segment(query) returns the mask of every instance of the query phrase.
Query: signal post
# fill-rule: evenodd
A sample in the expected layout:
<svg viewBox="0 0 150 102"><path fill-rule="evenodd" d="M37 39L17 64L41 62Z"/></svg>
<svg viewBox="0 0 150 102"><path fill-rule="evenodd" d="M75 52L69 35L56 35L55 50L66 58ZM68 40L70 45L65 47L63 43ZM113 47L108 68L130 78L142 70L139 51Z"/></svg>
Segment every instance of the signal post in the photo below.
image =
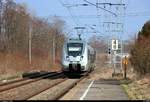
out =
<svg viewBox="0 0 150 102"><path fill-rule="evenodd" d="M124 70L124 79L127 79L127 70L128 60L126 56L125 57L123 60Z"/></svg>
<svg viewBox="0 0 150 102"><path fill-rule="evenodd" d="M116 73L116 67L115 62L116 52L118 49L118 40L116 39L112 39L111 43L112 47L111 45L112 51L112 62L114 71L113 72L112 76L114 76Z"/></svg>

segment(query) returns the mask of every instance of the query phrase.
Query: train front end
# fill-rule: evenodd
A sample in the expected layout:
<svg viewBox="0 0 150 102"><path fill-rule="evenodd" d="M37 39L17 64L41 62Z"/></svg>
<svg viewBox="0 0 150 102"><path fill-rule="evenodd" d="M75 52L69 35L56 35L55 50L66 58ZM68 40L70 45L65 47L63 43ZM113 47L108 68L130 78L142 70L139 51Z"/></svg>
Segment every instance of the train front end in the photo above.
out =
<svg viewBox="0 0 150 102"><path fill-rule="evenodd" d="M87 58L86 56L87 54L85 50L85 43L81 41L71 41L67 42L64 46L63 53L62 64L63 68L61 69L65 72L76 72L81 73L87 71Z"/></svg>

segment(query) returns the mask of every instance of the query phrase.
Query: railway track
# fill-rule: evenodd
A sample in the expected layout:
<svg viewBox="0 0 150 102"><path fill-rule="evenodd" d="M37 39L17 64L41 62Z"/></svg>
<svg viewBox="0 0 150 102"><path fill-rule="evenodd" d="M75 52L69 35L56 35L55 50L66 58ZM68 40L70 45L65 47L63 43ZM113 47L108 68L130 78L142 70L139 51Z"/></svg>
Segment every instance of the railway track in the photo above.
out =
<svg viewBox="0 0 150 102"><path fill-rule="evenodd" d="M22 86L22 85L31 84L29 83L35 82L41 80L45 78L52 77L63 73L59 72L57 73L50 73L42 74L38 76L33 76L33 75L29 77L31 78L35 77L35 79L33 79L25 78L13 81L6 83L0 85L0 92L1 92L11 89Z"/></svg>
<svg viewBox="0 0 150 102"><path fill-rule="evenodd" d="M78 79L69 79L65 77L63 73L59 72L60 73L53 73L40 77L39 77L35 79L29 79L13 82L8 84L8 83L4 85L0 85L0 100L45 100L49 99L51 100L58 99L66 93L72 88L79 82L85 78L86 76L85 74L85 76ZM49 96L43 94L46 92L49 91ZM40 96L42 97L39 97Z"/></svg>
<svg viewBox="0 0 150 102"><path fill-rule="evenodd" d="M57 100L61 99L62 95L63 96L68 92L74 87L81 81L87 77L88 75L88 73L87 73L85 74L84 75L84 76L78 79L68 79L58 84L56 85L58 86L51 87L45 91L44 91L41 93L26 100Z"/></svg>
<svg viewBox="0 0 150 102"><path fill-rule="evenodd" d="M3 82L0 83L0 87L3 86L10 84L11 84L23 81L28 80L33 78L37 78L50 74L56 73L57 72L52 72L46 73L47 72L40 74L41 73L36 74L38 73L32 73L28 74L30 73L22 75L22 78L14 79L13 81Z"/></svg>
<svg viewBox="0 0 150 102"><path fill-rule="evenodd" d="M45 90L50 87L50 86L55 84L63 80L66 80L64 79L59 79L60 77L63 78L64 78L64 77L63 73L59 72L60 73L53 73L34 79L23 80L15 82L9 83L8 85L8 82L5 86L4 84L0 86L0 100L25 100L29 97L36 95L37 93L41 93L40 92ZM36 92L36 90L33 92L29 92L31 91L33 91L31 90L37 87L38 88ZM54 79L56 79L56 81L52 80ZM40 86L44 86L43 88ZM53 82L50 84L48 83ZM49 80L50 78L51 80Z"/></svg>

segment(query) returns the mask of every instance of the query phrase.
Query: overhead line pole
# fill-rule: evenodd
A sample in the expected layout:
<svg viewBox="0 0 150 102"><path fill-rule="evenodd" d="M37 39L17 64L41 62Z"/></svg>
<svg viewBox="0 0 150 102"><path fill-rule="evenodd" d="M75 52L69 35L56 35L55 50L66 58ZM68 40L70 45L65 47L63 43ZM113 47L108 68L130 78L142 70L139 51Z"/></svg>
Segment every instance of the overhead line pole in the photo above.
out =
<svg viewBox="0 0 150 102"><path fill-rule="evenodd" d="M29 25L30 23L29 28L30 26L29 31L29 64L33 63L32 62L32 22L30 21Z"/></svg>

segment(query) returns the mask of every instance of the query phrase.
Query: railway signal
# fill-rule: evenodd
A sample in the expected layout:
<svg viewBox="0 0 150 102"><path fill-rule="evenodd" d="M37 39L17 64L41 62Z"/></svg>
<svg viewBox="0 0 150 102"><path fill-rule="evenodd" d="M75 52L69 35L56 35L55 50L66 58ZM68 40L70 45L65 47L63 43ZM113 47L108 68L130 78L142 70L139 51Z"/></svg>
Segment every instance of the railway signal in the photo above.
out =
<svg viewBox="0 0 150 102"><path fill-rule="evenodd" d="M111 53L111 49L109 47L108 52L110 55Z"/></svg>
<svg viewBox="0 0 150 102"><path fill-rule="evenodd" d="M112 50L118 50L118 40L114 39L112 41Z"/></svg>

